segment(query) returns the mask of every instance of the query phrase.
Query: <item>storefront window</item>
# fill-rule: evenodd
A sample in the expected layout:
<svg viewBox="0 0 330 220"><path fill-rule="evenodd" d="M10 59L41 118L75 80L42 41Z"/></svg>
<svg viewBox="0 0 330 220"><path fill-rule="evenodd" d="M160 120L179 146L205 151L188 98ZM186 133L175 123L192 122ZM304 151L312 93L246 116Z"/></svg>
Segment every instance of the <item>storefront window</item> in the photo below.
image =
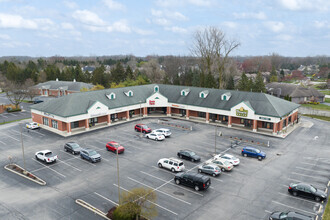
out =
<svg viewBox="0 0 330 220"><path fill-rule="evenodd" d="M206 118L206 113L204 112L198 112L198 117Z"/></svg>
<svg viewBox="0 0 330 220"><path fill-rule="evenodd" d="M71 128L73 129L74 128L78 128L79 126L79 121L74 121L76 122L71 122Z"/></svg>
<svg viewBox="0 0 330 220"><path fill-rule="evenodd" d="M269 122L262 122L262 128L273 129L273 123Z"/></svg>
<svg viewBox="0 0 330 220"><path fill-rule="evenodd" d="M43 124L49 126L49 122L48 118L43 117Z"/></svg>
<svg viewBox="0 0 330 220"><path fill-rule="evenodd" d="M52 127L58 129L58 122L55 120L51 120L52 124Z"/></svg>

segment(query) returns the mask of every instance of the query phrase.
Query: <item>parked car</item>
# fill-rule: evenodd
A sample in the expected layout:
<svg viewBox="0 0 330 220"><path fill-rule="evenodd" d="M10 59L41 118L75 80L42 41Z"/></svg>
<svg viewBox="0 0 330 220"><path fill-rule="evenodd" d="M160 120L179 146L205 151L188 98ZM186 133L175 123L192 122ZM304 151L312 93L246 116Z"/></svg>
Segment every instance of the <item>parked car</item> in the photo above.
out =
<svg viewBox="0 0 330 220"><path fill-rule="evenodd" d="M111 141L106 144L106 148L109 152L110 151L117 153L117 149L118 150L118 154L124 153L125 149L125 148L118 143L114 141Z"/></svg>
<svg viewBox="0 0 330 220"><path fill-rule="evenodd" d="M170 129L162 128L160 128L155 130L154 129L153 133L160 134L164 135L166 137L170 137L171 136L171 132Z"/></svg>
<svg viewBox="0 0 330 220"><path fill-rule="evenodd" d="M266 153L265 153L260 150L256 148L250 147L244 147L242 150L241 154L245 157L249 156L250 157L254 157L259 159L257 160L261 160L266 158Z"/></svg>
<svg viewBox="0 0 330 220"><path fill-rule="evenodd" d="M156 141L160 140L164 140L165 138L166 137L162 134L158 133L159 134L155 133L148 133L150 134L146 134L146 138L156 140Z"/></svg>
<svg viewBox="0 0 330 220"><path fill-rule="evenodd" d="M240 161L239 158L236 157L232 155L228 154L224 154L224 155L219 154L215 156L214 155L214 159L216 159L221 158L226 160L235 166L239 165Z"/></svg>
<svg viewBox="0 0 330 220"><path fill-rule="evenodd" d="M58 156L53 154L50 150L42 150L44 151L39 151L35 153L35 158L38 160L43 161L47 163L49 163L56 162L56 161L58 158Z"/></svg>
<svg viewBox="0 0 330 220"><path fill-rule="evenodd" d="M30 122L32 123L27 123L26 126L26 128L33 130L36 129L40 129L40 127L38 123L36 122Z"/></svg>
<svg viewBox="0 0 330 220"><path fill-rule="evenodd" d="M33 102L33 104L37 104L40 103L45 101L39 99L35 99Z"/></svg>
<svg viewBox="0 0 330 220"><path fill-rule="evenodd" d="M75 142L69 142L64 145L64 150L67 152L69 152L73 154L73 155L78 154L80 153L81 149L81 147Z"/></svg>
<svg viewBox="0 0 330 220"><path fill-rule="evenodd" d="M294 196L299 196L307 198L313 199L318 202L321 201L325 200L327 199L327 195L322 191L309 184L305 183L292 183L289 185L288 192Z"/></svg>
<svg viewBox="0 0 330 220"><path fill-rule="evenodd" d="M190 160L193 162L198 161L200 161L201 158L194 152L190 150L186 150L188 149L184 150L180 150L177 154L178 157L181 158L185 159Z"/></svg>
<svg viewBox="0 0 330 220"><path fill-rule="evenodd" d="M152 131L153 130L146 125L144 124L136 124L134 129L136 130L134 131L145 133L151 133Z"/></svg>
<svg viewBox="0 0 330 220"><path fill-rule="evenodd" d="M213 159L209 160L207 163L211 163L217 165L221 170L221 171L225 172L223 171L231 171L233 169L233 165L229 162L228 161L221 158L219 158L215 160Z"/></svg>
<svg viewBox="0 0 330 220"><path fill-rule="evenodd" d="M88 160L89 161L94 163L97 162L101 161L101 155L96 152L95 150L91 149L81 149L80 154L81 158L84 159Z"/></svg>
<svg viewBox="0 0 330 220"><path fill-rule="evenodd" d="M162 158L164 159L160 159L157 164L158 164L158 167L163 168L165 168L171 170L173 172L180 172L184 170L185 168L183 161L173 158Z"/></svg>
<svg viewBox="0 0 330 220"><path fill-rule="evenodd" d="M305 215L305 214L300 213L292 211L284 212L279 212L277 211L270 214L269 220L313 220L314 218L315 217Z"/></svg>
<svg viewBox="0 0 330 220"><path fill-rule="evenodd" d="M221 174L221 170L217 165L213 164L204 164L198 167L198 172L201 173L205 173L213 176L213 177L217 176Z"/></svg>
<svg viewBox="0 0 330 220"><path fill-rule="evenodd" d="M191 173L185 172L187 173L179 173L175 175L174 179L175 183L179 185L180 184L188 186L194 188L196 191L203 190L207 189L211 184L211 182L210 178L204 175L202 175L198 173Z"/></svg>

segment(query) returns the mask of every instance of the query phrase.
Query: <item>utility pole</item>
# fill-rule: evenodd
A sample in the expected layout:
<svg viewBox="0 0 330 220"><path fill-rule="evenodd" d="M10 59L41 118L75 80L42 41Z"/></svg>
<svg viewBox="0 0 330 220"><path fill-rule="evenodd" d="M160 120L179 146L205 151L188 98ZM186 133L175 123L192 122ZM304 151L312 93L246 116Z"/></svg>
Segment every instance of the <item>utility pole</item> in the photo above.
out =
<svg viewBox="0 0 330 220"><path fill-rule="evenodd" d="M143 131L142 124L142 118L141 114L142 112L141 105L142 101L141 100L139 101L140 105L140 123L141 127L140 131L141 131L140 136L142 139L142 129Z"/></svg>
<svg viewBox="0 0 330 220"><path fill-rule="evenodd" d="M20 129L20 134L21 142L22 152L24 167L24 173L26 170L26 165L25 161L24 148L22 134L22 125L23 124L19 123Z"/></svg>
<svg viewBox="0 0 330 220"><path fill-rule="evenodd" d="M117 172L118 186L118 202L119 206L121 204L120 193L120 186L119 171L119 166L118 151L118 145L116 151L117 166Z"/></svg>
<svg viewBox="0 0 330 220"><path fill-rule="evenodd" d="M217 134L217 125L215 125L215 155L216 153L216 148Z"/></svg>

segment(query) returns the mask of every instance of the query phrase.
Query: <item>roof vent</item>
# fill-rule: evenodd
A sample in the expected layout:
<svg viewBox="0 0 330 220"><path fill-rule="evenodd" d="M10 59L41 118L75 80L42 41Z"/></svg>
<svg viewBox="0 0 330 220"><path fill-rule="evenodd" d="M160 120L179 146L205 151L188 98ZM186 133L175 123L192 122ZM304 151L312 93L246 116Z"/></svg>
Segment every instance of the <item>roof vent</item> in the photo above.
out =
<svg viewBox="0 0 330 220"><path fill-rule="evenodd" d="M185 89L181 90L181 96L187 96L189 94L190 90L188 87L187 89Z"/></svg>
<svg viewBox="0 0 330 220"><path fill-rule="evenodd" d="M56 80L57 81L59 81L57 77Z"/></svg>
<svg viewBox="0 0 330 220"><path fill-rule="evenodd" d="M154 92L159 92L159 87L160 86L156 85L154 87Z"/></svg>
<svg viewBox="0 0 330 220"><path fill-rule="evenodd" d="M227 92L221 95L221 100L226 101L228 101L231 97L231 93L229 92Z"/></svg>
<svg viewBox="0 0 330 220"><path fill-rule="evenodd" d="M206 98L208 96L209 92L208 90L203 90L205 91L201 91L199 94L199 97L202 98Z"/></svg>
<svg viewBox="0 0 330 220"><path fill-rule="evenodd" d="M111 93L105 96L107 97L107 98L111 100L116 98L116 96L114 92Z"/></svg>
<svg viewBox="0 0 330 220"><path fill-rule="evenodd" d="M130 97L134 96L133 95L133 91L129 90L129 91L123 93L127 96Z"/></svg>
<svg viewBox="0 0 330 220"><path fill-rule="evenodd" d="M73 82L76 82L76 79L73 79Z"/></svg>

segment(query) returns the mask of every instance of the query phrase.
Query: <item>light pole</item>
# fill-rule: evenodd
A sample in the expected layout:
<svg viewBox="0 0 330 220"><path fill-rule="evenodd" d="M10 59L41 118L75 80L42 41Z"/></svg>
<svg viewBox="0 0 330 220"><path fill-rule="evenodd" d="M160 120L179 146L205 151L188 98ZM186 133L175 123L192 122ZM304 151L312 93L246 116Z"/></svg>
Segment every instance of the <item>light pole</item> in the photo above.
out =
<svg viewBox="0 0 330 220"><path fill-rule="evenodd" d="M119 166L118 151L118 147L117 145L116 153L117 167L117 173L118 187L118 202L119 206L121 204L120 193L120 187L119 172Z"/></svg>
<svg viewBox="0 0 330 220"><path fill-rule="evenodd" d="M216 154L216 148L217 134L217 125L215 125L215 156Z"/></svg>
<svg viewBox="0 0 330 220"><path fill-rule="evenodd" d="M22 125L23 124L19 123L20 129L20 134L21 142L22 152L24 167L24 173L26 170L26 165L25 161L24 148L22 134Z"/></svg>
<svg viewBox="0 0 330 220"><path fill-rule="evenodd" d="M142 112L141 105L142 101L141 100L139 101L140 105L140 123L141 129L140 127L141 134L140 132L140 137L142 137L142 129L143 131L142 124L142 119L141 110Z"/></svg>

